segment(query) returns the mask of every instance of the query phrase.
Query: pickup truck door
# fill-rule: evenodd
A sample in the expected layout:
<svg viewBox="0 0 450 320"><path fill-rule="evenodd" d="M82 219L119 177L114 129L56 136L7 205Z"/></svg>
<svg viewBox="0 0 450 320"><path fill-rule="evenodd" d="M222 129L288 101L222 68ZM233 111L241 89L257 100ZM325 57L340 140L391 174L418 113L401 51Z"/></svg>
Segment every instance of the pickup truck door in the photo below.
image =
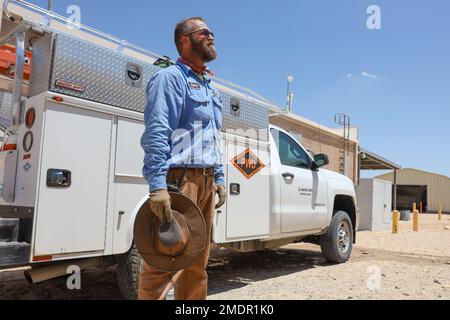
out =
<svg viewBox="0 0 450 320"><path fill-rule="evenodd" d="M281 131L272 128L271 132L278 151L280 163L280 200L282 217L281 220L281 229L283 233L321 229L326 219L326 185L323 175L318 171L311 170L311 165L312 161L306 152L293 138ZM318 208L316 203L320 203Z"/></svg>

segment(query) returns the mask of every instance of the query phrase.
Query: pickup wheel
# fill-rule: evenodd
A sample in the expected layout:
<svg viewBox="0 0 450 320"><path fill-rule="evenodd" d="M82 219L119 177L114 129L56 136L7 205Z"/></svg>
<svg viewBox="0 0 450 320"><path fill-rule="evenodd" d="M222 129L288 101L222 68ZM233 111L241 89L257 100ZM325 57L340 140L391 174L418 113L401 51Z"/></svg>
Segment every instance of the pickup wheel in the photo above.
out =
<svg viewBox="0 0 450 320"><path fill-rule="evenodd" d="M353 247L354 236L352 223L348 214L343 211L339 211L334 214L327 233L322 235L320 240L322 253L326 260L336 263L346 263L350 257Z"/></svg>
<svg viewBox="0 0 450 320"><path fill-rule="evenodd" d="M140 274L143 267L143 260L139 254L134 244L131 249L128 253L116 257L118 266L117 271L117 280L120 291L124 299L131 300L137 300L138 298L139 284Z"/></svg>

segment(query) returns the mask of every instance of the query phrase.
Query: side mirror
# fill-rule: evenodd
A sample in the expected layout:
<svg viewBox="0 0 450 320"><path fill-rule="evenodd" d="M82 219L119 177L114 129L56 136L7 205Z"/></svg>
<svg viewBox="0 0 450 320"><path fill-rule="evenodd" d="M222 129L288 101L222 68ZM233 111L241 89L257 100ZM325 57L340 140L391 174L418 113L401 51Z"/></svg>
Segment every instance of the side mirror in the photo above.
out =
<svg viewBox="0 0 450 320"><path fill-rule="evenodd" d="M323 154L319 154L314 156L314 165L315 169L317 169L321 167L325 166L329 164L329 159L327 155Z"/></svg>

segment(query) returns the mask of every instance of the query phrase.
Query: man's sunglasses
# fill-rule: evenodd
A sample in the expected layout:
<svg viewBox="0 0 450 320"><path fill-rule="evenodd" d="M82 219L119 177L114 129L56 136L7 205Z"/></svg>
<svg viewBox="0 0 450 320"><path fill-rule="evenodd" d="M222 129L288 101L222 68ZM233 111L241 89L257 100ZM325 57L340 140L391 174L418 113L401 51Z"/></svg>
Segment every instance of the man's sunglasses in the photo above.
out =
<svg viewBox="0 0 450 320"><path fill-rule="evenodd" d="M186 34L183 36L188 36L195 33L200 33L200 34L205 36L205 37L209 38L210 34L214 39L214 33L207 29L199 29L201 30L197 30Z"/></svg>

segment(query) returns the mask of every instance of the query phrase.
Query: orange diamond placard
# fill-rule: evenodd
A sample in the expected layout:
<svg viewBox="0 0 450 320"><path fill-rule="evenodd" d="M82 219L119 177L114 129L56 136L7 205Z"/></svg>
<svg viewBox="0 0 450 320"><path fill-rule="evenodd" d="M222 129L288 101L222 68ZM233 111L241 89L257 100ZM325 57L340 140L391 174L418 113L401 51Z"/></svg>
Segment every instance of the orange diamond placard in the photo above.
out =
<svg viewBox="0 0 450 320"><path fill-rule="evenodd" d="M242 153L231 160L231 163L248 179L252 178L256 174L264 168L265 166L251 150L247 149Z"/></svg>

